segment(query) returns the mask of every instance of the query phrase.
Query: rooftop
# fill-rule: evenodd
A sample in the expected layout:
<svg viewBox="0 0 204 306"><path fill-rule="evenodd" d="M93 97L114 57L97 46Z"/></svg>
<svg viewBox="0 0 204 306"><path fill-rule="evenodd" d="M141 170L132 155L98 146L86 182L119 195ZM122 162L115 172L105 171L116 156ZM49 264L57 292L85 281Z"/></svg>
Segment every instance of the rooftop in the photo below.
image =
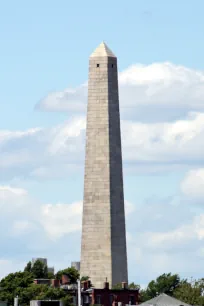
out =
<svg viewBox="0 0 204 306"><path fill-rule="evenodd" d="M145 302L139 305L142 306L175 306L190 306L190 305L183 302L172 297L167 295L168 294L163 293L156 297Z"/></svg>
<svg viewBox="0 0 204 306"><path fill-rule="evenodd" d="M95 50L91 55L90 57L112 57L116 58L116 57L106 44L103 41Z"/></svg>

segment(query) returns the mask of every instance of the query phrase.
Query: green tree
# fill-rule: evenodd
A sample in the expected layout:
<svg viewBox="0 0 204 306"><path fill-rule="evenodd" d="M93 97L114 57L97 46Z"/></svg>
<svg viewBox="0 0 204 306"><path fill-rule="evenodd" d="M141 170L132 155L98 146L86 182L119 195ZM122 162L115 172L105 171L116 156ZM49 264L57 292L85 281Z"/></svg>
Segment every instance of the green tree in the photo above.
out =
<svg viewBox="0 0 204 306"><path fill-rule="evenodd" d="M59 300L63 299L66 305L71 305L71 297L63 290L59 288L53 288L46 285L37 285L33 284L31 285L20 292L19 297L19 301L20 305L24 306L29 305L31 299L32 300L42 300L51 299Z"/></svg>
<svg viewBox="0 0 204 306"><path fill-rule="evenodd" d="M44 275L44 278L48 278L48 269L47 265L44 265L43 271Z"/></svg>
<svg viewBox="0 0 204 306"><path fill-rule="evenodd" d="M38 279L39 278L47 278L48 276L47 266L39 260L36 260L31 270L34 276L34 278Z"/></svg>
<svg viewBox="0 0 204 306"><path fill-rule="evenodd" d="M178 274L173 274L169 273L167 274L163 274L158 277L157 278L156 280L152 280L148 285L146 292L143 293L143 298L148 299L149 299L153 298L162 293L165 293L171 296L173 295L173 291L179 286L180 282L180 278Z"/></svg>
<svg viewBox="0 0 204 306"><path fill-rule="evenodd" d="M13 306L14 299L18 294L19 300L19 304L22 306L29 306L30 300L39 299L62 299L66 306L71 306L71 297L63 290L59 288L53 288L49 286L45 285L37 285L33 283L34 279L33 274L29 272L25 271L26 272L18 272L10 274L0 281L0 288L1 286L0 295L0 300L7 301L9 306Z"/></svg>
<svg viewBox="0 0 204 306"><path fill-rule="evenodd" d="M72 284L76 283L79 278L80 275L79 274L78 270L77 270L73 267L69 267L71 268L67 268L63 270L61 270L56 273L56 277L57 279L61 279L61 278L63 274L68 276L70 280L71 285Z"/></svg>
<svg viewBox="0 0 204 306"><path fill-rule="evenodd" d="M140 285L138 285L133 282L129 284L128 287L130 289L140 289Z"/></svg>
<svg viewBox="0 0 204 306"><path fill-rule="evenodd" d="M47 289L41 291L39 295L37 295L35 299L37 300L46 299L44 300L49 299L59 299L66 296L66 294L64 290L58 288L54 288L50 287L49 288L45 288Z"/></svg>
<svg viewBox="0 0 204 306"><path fill-rule="evenodd" d="M48 271L47 276L49 279L54 279L55 277L54 273L50 272L49 273Z"/></svg>
<svg viewBox="0 0 204 306"><path fill-rule="evenodd" d="M90 287L94 287L94 286L91 281L89 276L82 276L80 282L81 280L81 283L86 281L90 281L89 287L90 285Z"/></svg>
<svg viewBox="0 0 204 306"><path fill-rule="evenodd" d="M71 297L68 295L65 296L60 299L63 301L63 305L65 306L69 306L73 304L72 302L73 302Z"/></svg>
<svg viewBox="0 0 204 306"><path fill-rule="evenodd" d="M32 266L31 261L29 261L26 266L24 270L25 272L28 271L26 272L31 272L32 268Z"/></svg>
<svg viewBox="0 0 204 306"><path fill-rule="evenodd" d="M122 284L120 283L114 285L113 284L112 289L118 290L122 290Z"/></svg>
<svg viewBox="0 0 204 306"><path fill-rule="evenodd" d="M32 273L26 271L24 272L20 272L12 273L8 275L0 281L0 288L1 286L0 295L0 300L7 301L9 305L13 305L13 298L20 294L21 291L26 288L33 283L33 277Z"/></svg>
<svg viewBox="0 0 204 306"><path fill-rule="evenodd" d="M204 286L204 280L202 279L196 281L196 280L192 282L187 282L187 280L183 280L173 293L174 297L188 304L193 305L204 305L204 298L203 294Z"/></svg>
<svg viewBox="0 0 204 306"><path fill-rule="evenodd" d="M86 281L90 280L89 279L89 276L82 276L81 278L81 282Z"/></svg>
<svg viewBox="0 0 204 306"><path fill-rule="evenodd" d="M30 301L36 299L36 297L40 295L48 290L48 286L46 285L40 285L32 284L26 288L19 290L19 295L18 293L19 299L19 304L22 306L26 306L30 304Z"/></svg>
<svg viewBox="0 0 204 306"><path fill-rule="evenodd" d="M34 298L37 300L44 300L48 299L55 300L63 300L65 306L68 306L72 304L72 300L71 296L70 296L63 290L59 288L55 288L49 287L47 290L41 291L41 293Z"/></svg>

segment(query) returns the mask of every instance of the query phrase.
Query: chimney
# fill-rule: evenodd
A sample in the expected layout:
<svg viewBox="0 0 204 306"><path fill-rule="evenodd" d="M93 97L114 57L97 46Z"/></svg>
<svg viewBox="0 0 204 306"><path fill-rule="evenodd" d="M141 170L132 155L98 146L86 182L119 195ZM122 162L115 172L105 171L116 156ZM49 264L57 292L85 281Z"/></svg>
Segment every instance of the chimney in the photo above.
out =
<svg viewBox="0 0 204 306"><path fill-rule="evenodd" d="M127 289L127 282L122 282L122 288L123 290Z"/></svg>
<svg viewBox="0 0 204 306"><path fill-rule="evenodd" d="M70 282L70 280L68 276L64 274L63 273L61 281L63 286L64 285L71 283Z"/></svg>
<svg viewBox="0 0 204 306"><path fill-rule="evenodd" d="M84 281L83 284L83 289L84 291L88 290L88 281Z"/></svg>
<svg viewBox="0 0 204 306"><path fill-rule="evenodd" d="M107 282L107 279L105 283L104 281L104 289L108 290L109 288L109 282Z"/></svg>
<svg viewBox="0 0 204 306"><path fill-rule="evenodd" d="M56 288L60 286L60 280L56 279L52 279L51 281L52 287Z"/></svg>

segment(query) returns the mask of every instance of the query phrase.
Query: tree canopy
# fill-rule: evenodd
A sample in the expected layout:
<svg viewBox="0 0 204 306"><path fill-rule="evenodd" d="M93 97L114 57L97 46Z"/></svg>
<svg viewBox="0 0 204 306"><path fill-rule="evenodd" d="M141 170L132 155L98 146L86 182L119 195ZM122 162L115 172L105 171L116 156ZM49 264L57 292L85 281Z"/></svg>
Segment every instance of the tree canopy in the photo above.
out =
<svg viewBox="0 0 204 306"><path fill-rule="evenodd" d="M68 267L68 268L61 270L56 273L56 278L59 279L61 278L63 274L68 276L71 284L76 283L77 283L77 279L79 279L79 272L73 267Z"/></svg>
<svg viewBox="0 0 204 306"><path fill-rule="evenodd" d="M162 293L166 293L168 295L172 296L181 301L191 305L200 305L204 306L204 298L203 294L204 290L204 279L198 280L189 283L186 279L181 280L178 274L166 273L168 274L163 274L156 278L156 280L152 280L148 285L147 288L140 291L140 302L144 302L152 298L153 298Z"/></svg>
<svg viewBox="0 0 204 306"><path fill-rule="evenodd" d="M204 306L204 279L196 280L192 282L188 282L185 278L181 280L179 275L177 274L166 273L159 276L154 280L150 281L146 289L142 289L139 291L140 295L140 303L144 302L153 298L163 293L165 293L170 296L174 297L179 300L188 304L193 305L197 305ZM136 289L141 287L134 283L130 283L128 286L129 289ZM115 289L122 289L122 285L121 283L112 287Z"/></svg>
<svg viewBox="0 0 204 306"><path fill-rule="evenodd" d="M180 278L178 274L173 274L169 273L167 274L163 274L156 278L156 280L153 280L148 284L147 289L142 291L141 294L142 300L145 301L153 298L159 294L164 293L168 294L168 295L172 296L175 289L179 286L180 282Z"/></svg>
<svg viewBox="0 0 204 306"><path fill-rule="evenodd" d="M30 261L27 264L24 270L24 271L31 272L36 279L39 278L48 278L48 270L47 265L46 265L39 260L36 260L33 265L33 267Z"/></svg>
<svg viewBox="0 0 204 306"><path fill-rule="evenodd" d="M71 282L75 282L79 275L78 271L73 268L68 268L64 270L59 271L56 275L47 272L47 268L41 261L37 260L32 267L31 262L28 262L23 272L11 273L4 278L0 282L0 300L7 301L9 306L13 305L14 299L17 295L19 298L19 304L22 306L26 306L30 304L30 300L41 299L59 299L63 300L65 306L71 305L71 298L65 290L58 288L53 288L47 285L38 285L34 284L34 278L50 278L57 275L67 274L69 277Z"/></svg>
<svg viewBox="0 0 204 306"><path fill-rule="evenodd" d="M47 270L41 262L37 261L32 267L31 262L26 265L24 272L11 273L0 281L0 300L7 301L9 306L13 305L14 298L18 295L20 305L25 306L29 305L30 300L39 299L59 299L63 300L65 306L71 306L71 298L66 291L60 288L56 288L46 285L38 285L34 284L34 278L43 278L47 277L52 278L53 274L48 275ZM140 303L155 297L161 293L165 293L178 299L179 300L191 305L197 305L204 306L204 279L195 280L190 282L185 279L181 280L178 274L165 273L159 276L154 280L150 281L146 289L140 290ZM77 279L79 279L79 272L74 268L68 268L58 271L54 277L60 279L63 274L67 275L69 278L71 283L76 283ZM141 287L133 282L128 285L128 289L136 289ZM122 284L117 284L113 289L122 289ZM88 280L89 276L83 276L80 281Z"/></svg>
<svg viewBox="0 0 204 306"><path fill-rule="evenodd" d="M89 276L82 276L81 278L81 282L86 281L88 281L90 279Z"/></svg>
<svg viewBox="0 0 204 306"><path fill-rule="evenodd" d="M173 293L174 297L186 303L193 305L204 305L204 295L203 297L204 289L204 279L200 279L202 280L196 280L191 282L187 282L187 280L182 281Z"/></svg>
<svg viewBox="0 0 204 306"><path fill-rule="evenodd" d="M13 305L13 301L14 299L17 295L21 298L22 293L30 286L33 284L33 277L32 273L26 271L24 272L20 272L12 273L7 276L1 280L0 285L1 289L0 294L0 300L4 301L8 301L8 305Z"/></svg>

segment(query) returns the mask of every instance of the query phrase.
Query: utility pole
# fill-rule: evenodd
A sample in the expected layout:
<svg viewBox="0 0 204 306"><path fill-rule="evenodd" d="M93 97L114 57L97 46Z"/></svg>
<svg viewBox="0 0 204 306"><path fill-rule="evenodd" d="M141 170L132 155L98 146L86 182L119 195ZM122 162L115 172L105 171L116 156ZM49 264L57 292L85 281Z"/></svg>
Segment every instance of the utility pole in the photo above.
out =
<svg viewBox="0 0 204 306"><path fill-rule="evenodd" d="M14 306L18 306L18 297L17 295L14 299Z"/></svg>
<svg viewBox="0 0 204 306"><path fill-rule="evenodd" d="M81 306L81 284L80 279L77 280L78 286L78 306Z"/></svg>

